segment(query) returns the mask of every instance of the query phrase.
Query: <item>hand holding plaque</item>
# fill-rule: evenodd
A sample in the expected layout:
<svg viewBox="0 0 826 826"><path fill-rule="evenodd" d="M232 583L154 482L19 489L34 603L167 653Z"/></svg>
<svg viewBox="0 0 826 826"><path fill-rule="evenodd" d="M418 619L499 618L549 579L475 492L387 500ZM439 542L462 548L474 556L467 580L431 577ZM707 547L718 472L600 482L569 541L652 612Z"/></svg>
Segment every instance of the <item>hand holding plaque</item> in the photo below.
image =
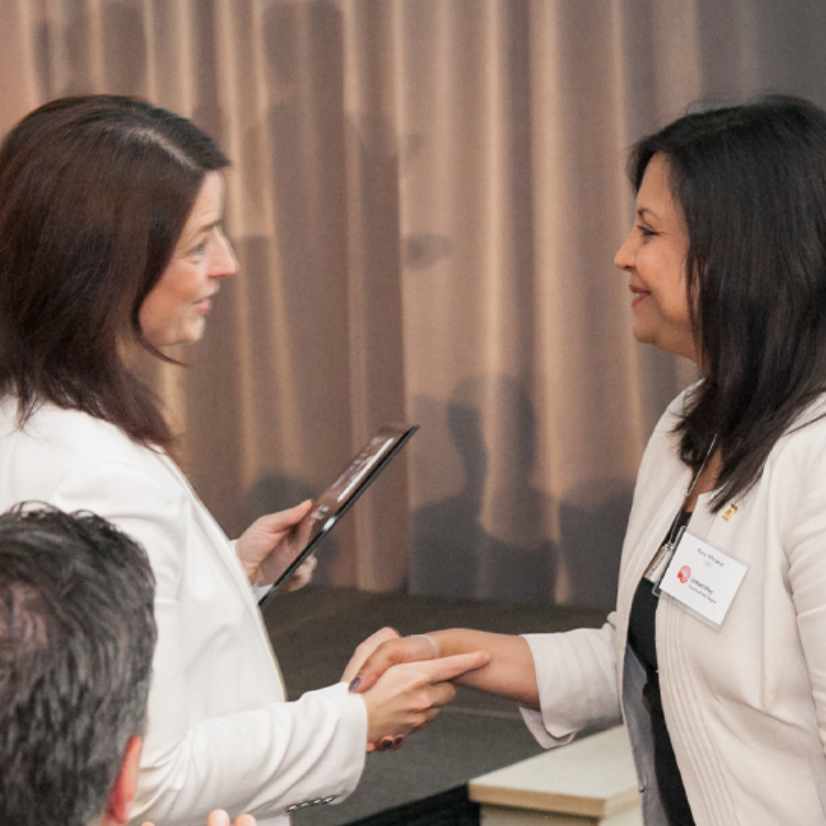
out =
<svg viewBox="0 0 826 826"><path fill-rule="evenodd" d="M373 481L417 430L419 426L394 426L386 425L381 427L356 455L330 486L314 501L312 506L295 528L290 545L293 550L288 555L282 555L269 566L267 580L274 580L270 591L258 602L261 606L276 591L282 588L296 570L308 556L314 552L318 544Z"/></svg>

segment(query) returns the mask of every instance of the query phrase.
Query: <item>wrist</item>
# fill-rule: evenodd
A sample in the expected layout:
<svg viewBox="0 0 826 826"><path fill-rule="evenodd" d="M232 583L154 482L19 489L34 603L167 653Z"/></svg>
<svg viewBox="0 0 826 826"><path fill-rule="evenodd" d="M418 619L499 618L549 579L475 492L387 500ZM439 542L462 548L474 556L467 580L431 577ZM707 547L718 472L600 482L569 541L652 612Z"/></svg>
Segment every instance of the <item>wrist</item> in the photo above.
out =
<svg viewBox="0 0 826 826"><path fill-rule="evenodd" d="M427 642L431 649L433 658L440 658L442 654L441 646L436 638L435 633L420 633L420 634L413 635L424 640Z"/></svg>

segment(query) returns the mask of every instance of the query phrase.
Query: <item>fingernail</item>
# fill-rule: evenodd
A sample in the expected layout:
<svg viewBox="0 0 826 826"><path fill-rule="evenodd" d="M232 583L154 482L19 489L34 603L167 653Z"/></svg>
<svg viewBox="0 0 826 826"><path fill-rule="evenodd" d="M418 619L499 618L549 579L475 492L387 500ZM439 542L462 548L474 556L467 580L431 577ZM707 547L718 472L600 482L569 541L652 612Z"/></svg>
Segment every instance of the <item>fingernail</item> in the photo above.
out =
<svg viewBox="0 0 826 826"><path fill-rule="evenodd" d="M349 692L356 692L361 684L361 679L357 675L350 683L348 688Z"/></svg>
<svg viewBox="0 0 826 826"><path fill-rule="evenodd" d="M404 736L400 735L393 738L393 742L392 749L397 751L401 746L404 740Z"/></svg>
<svg viewBox="0 0 826 826"><path fill-rule="evenodd" d="M381 740L379 744L379 750L383 751L388 750L392 748L394 744L394 738L389 736L384 736Z"/></svg>

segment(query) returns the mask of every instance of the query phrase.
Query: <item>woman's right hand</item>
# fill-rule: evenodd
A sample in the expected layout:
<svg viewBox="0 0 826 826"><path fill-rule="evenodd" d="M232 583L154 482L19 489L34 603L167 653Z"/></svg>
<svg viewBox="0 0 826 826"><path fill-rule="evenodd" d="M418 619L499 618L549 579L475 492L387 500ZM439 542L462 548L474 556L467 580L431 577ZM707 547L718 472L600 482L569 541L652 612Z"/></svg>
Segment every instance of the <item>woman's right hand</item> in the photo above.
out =
<svg viewBox="0 0 826 826"><path fill-rule="evenodd" d="M399 663L388 668L362 696L366 704L368 721L368 751L373 750L376 744L390 740L400 743L403 737L431 721L439 712L441 708L454 698L456 690L450 681L470 671L483 667L489 663L490 657L486 651L473 651L452 656L422 661Z"/></svg>

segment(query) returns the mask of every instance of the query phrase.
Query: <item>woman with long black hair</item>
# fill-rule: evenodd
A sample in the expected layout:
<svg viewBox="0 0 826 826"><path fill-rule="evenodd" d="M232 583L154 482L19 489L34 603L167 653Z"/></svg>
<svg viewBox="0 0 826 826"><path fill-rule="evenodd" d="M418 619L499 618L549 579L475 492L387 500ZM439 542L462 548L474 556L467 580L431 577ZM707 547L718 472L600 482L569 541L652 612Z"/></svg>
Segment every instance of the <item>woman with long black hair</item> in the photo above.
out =
<svg viewBox="0 0 826 826"><path fill-rule="evenodd" d="M564 744L585 727L625 720L638 767L646 826L713 826L826 823L826 272L826 112L805 100L776 96L741 105L687 115L637 143L630 157L630 178L637 195L635 224L614 259L628 281L635 338L696 362L701 379L675 399L657 424L642 459L622 555L616 609L602 628L512 637L456 628L384 643L364 665L357 689L368 689L388 663L483 648L492 653L492 663L460 681L519 700L530 728L545 746Z"/></svg>

